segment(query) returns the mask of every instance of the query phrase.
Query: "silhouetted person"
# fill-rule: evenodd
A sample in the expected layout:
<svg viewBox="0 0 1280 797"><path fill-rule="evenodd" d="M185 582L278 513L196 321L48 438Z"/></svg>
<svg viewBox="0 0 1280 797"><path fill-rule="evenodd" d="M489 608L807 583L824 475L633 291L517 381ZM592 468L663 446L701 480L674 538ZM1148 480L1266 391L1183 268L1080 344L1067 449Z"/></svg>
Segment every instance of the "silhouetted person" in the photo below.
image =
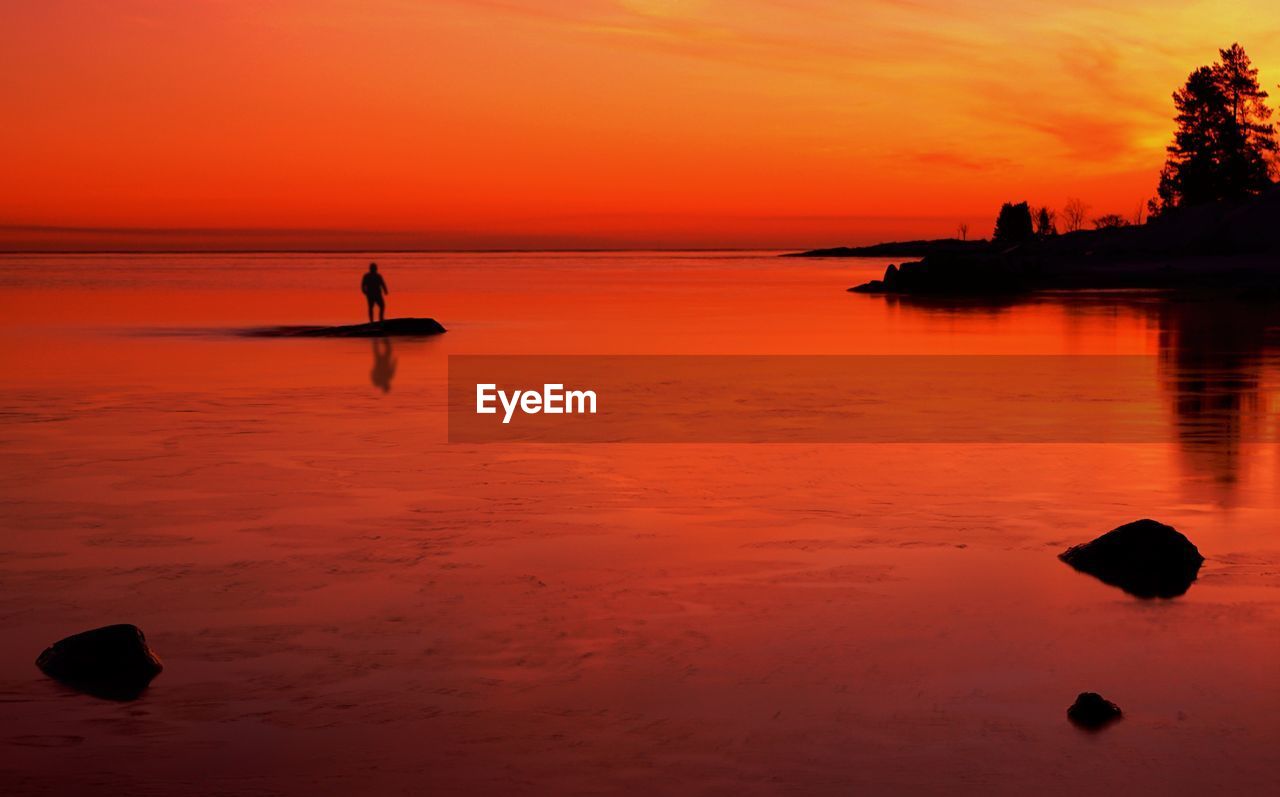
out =
<svg viewBox="0 0 1280 797"><path fill-rule="evenodd" d="M392 345L389 338L372 338L374 361L370 376L373 385L381 389L385 393L389 393L394 375L397 367L397 361L392 352Z"/></svg>
<svg viewBox="0 0 1280 797"><path fill-rule="evenodd" d="M363 277L361 283L361 290L367 298L369 323L373 323L373 309L376 303L379 315L378 322L384 321L385 316L385 305L384 294L390 293L383 278L378 272L377 263L370 263L368 271Z"/></svg>

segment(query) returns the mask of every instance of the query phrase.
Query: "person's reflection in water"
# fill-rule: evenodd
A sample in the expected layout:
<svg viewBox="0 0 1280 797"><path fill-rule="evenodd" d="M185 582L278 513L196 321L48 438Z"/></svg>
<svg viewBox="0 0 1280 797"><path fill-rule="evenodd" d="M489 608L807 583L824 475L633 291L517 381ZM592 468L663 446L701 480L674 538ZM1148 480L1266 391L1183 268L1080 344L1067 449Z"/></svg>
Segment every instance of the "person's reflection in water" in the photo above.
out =
<svg viewBox="0 0 1280 797"><path fill-rule="evenodd" d="M385 393L389 393L397 365L397 361L393 354L391 341L388 337L372 338L374 361L370 376L371 381L374 386L379 388Z"/></svg>

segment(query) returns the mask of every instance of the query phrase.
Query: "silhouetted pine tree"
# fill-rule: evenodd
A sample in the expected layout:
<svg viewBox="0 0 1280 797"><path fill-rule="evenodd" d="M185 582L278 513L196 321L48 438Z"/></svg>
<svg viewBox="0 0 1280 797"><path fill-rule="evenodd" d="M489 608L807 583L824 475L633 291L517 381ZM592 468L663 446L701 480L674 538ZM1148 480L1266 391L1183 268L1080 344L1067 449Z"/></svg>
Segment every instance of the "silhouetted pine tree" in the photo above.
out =
<svg viewBox="0 0 1280 797"><path fill-rule="evenodd" d="M1045 237L1056 235L1058 234L1056 223L1056 211L1050 209L1042 205L1037 212L1035 218L1035 233L1040 236Z"/></svg>
<svg viewBox="0 0 1280 797"><path fill-rule="evenodd" d="M1174 141L1167 149L1169 156L1162 170L1157 199L1152 201L1150 209L1153 215L1170 208L1254 195L1271 185L1271 163L1277 151L1275 131L1270 120L1272 111L1265 103L1268 94L1259 87L1257 72L1241 45L1233 44L1230 48L1219 51L1221 60L1209 67L1201 67L1191 73L1184 87L1172 94L1177 112Z"/></svg>
<svg viewBox="0 0 1280 797"><path fill-rule="evenodd" d="M1002 244L1013 244L1025 241L1033 237L1033 229L1032 218L1028 203L1024 201L1018 204L1004 203L1000 210L992 237L993 243Z"/></svg>

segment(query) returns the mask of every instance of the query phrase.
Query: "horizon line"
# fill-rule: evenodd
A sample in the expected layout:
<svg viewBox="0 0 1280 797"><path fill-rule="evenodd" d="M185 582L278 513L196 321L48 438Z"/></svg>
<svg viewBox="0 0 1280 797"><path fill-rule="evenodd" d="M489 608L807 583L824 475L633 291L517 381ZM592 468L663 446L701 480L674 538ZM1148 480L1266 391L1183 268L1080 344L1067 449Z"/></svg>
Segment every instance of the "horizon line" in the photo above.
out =
<svg viewBox="0 0 1280 797"><path fill-rule="evenodd" d="M359 248L343 249L334 248L214 249L191 248L173 249L0 249L0 256L19 255L90 255L201 254L499 254L546 253L679 252L757 252L807 250L815 247L796 246L792 247L616 247L480 248L471 249L457 248L432 249L418 248L394 249Z"/></svg>

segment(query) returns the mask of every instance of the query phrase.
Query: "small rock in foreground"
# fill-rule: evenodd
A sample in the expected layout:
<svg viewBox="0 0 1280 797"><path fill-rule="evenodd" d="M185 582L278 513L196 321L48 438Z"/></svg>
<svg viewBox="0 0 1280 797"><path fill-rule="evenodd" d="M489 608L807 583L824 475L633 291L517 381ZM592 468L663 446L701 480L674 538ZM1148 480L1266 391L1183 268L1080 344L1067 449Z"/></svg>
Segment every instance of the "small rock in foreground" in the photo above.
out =
<svg viewBox="0 0 1280 797"><path fill-rule="evenodd" d="M1119 527L1090 542L1075 546L1062 553L1059 558L1076 569L1141 598L1171 598L1183 595L1194 581L1204 560L1195 545L1173 527L1148 519L1143 519Z"/></svg>
<svg viewBox="0 0 1280 797"><path fill-rule="evenodd" d="M1093 692L1084 692L1079 694L1074 704L1068 708L1067 715L1070 721L1078 726L1090 729L1098 729L1122 717L1122 711L1117 705Z"/></svg>
<svg viewBox="0 0 1280 797"><path fill-rule="evenodd" d="M79 690L100 697L119 700L135 699L163 669L162 663L148 646L141 630L130 623L102 627L70 636L55 643L42 651L35 664L47 675Z"/></svg>

